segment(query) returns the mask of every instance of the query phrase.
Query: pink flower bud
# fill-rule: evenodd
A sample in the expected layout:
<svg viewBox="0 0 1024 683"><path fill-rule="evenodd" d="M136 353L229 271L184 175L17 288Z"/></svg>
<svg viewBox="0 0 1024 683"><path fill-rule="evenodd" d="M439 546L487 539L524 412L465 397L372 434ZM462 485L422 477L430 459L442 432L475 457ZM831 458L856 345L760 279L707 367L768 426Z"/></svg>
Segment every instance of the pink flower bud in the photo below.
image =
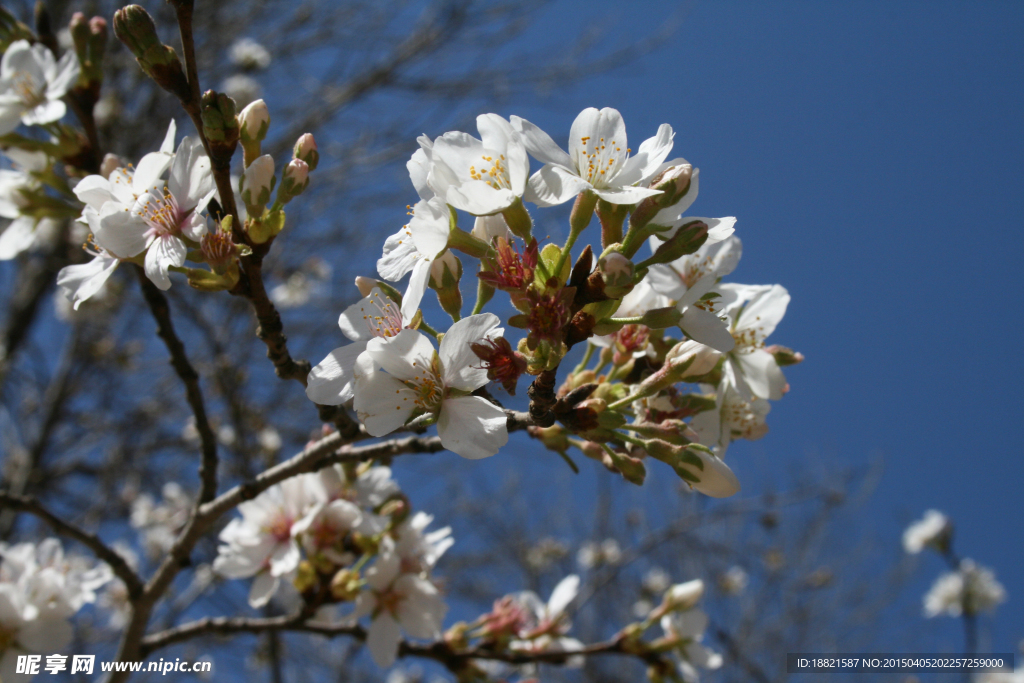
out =
<svg viewBox="0 0 1024 683"><path fill-rule="evenodd" d="M315 170L318 164L319 156L317 147L313 134L307 133L300 136L296 142L293 152L294 158L304 160L308 165L310 170Z"/></svg>
<svg viewBox="0 0 1024 683"><path fill-rule="evenodd" d="M239 131L241 142L259 142L265 138L269 127L270 119L269 111L264 100L259 99L246 106L238 116Z"/></svg>

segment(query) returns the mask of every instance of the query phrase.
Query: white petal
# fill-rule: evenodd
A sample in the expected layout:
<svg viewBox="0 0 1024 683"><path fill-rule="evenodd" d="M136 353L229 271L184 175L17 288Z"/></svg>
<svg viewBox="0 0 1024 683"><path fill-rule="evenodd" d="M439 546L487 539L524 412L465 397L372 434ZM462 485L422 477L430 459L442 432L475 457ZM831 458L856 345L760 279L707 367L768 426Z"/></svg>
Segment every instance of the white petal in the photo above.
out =
<svg viewBox="0 0 1024 683"><path fill-rule="evenodd" d="M29 249L35 244L36 239L35 220L24 215L12 221L0 235L0 260L10 260L15 258L20 254Z"/></svg>
<svg viewBox="0 0 1024 683"><path fill-rule="evenodd" d="M172 157L161 152L156 152L144 155L137 165L132 180L133 191L137 194L155 190L163 185L161 178L171 163Z"/></svg>
<svg viewBox="0 0 1024 683"><path fill-rule="evenodd" d="M772 355L763 349L755 349L748 352L741 352L734 354L742 369L742 374L752 394L759 398L774 400L781 400L786 384L786 380L781 370Z"/></svg>
<svg viewBox="0 0 1024 683"><path fill-rule="evenodd" d="M416 407L415 400L418 396L402 382L382 372L374 372L368 380L358 379L355 390L354 406L360 419L370 434L374 436L383 436L392 432L405 424Z"/></svg>
<svg viewBox="0 0 1024 683"><path fill-rule="evenodd" d="M404 321L411 321L419 307L426 290L429 278L432 260L421 258L413 267L402 302L401 314Z"/></svg>
<svg viewBox="0 0 1024 683"><path fill-rule="evenodd" d="M661 191L648 188L627 186L625 187L616 187L612 189L594 189L595 193L602 199L610 203L621 205L628 205L635 204L650 196L655 196L662 193Z"/></svg>
<svg viewBox="0 0 1024 683"><path fill-rule="evenodd" d="M510 120L512 127L521 133L525 147L532 156L543 164L558 166L570 172L575 171L575 166L571 157L557 145L549 135L537 126L528 121L517 116L511 116Z"/></svg>
<svg viewBox="0 0 1024 683"><path fill-rule="evenodd" d="M426 336L415 330L405 329L389 340L378 338L370 340L367 345L367 354L392 376L400 380L410 380L430 369L435 351L433 345Z"/></svg>
<svg viewBox="0 0 1024 683"><path fill-rule="evenodd" d="M110 187L110 181L99 175L89 175L82 179L74 188L74 193L79 200L91 207L96 211L100 211L104 204L115 199Z"/></svg>
<svg viewBox="0 0 1024 683"><path fill-rule="evenodd" d="M406 165L411 180L418 194L422 200L428 200L434 197L434 192L429 186L427 182L430 170L431 163L425 151L422 148L415 151Z"/></svg>
<svg viewBox="0 0 1024 683"><path fill-rule="evenodd" d="M398 622L386 610L379 613L373 620L368 630L366 643L373 659L377 665L383 668L387 668L393 665L396 659L401 635Z"/></svg>
<svg viewBox="0 0 1024 683"><path fill-rule="evenodd" d="M481 397L469 396L443 400L438 423L438 431L443 447L461 456L470 459L479 459L494 455L508 442L507 417L502 409Z"/></svg>
<svg viewBox="0 0 1024 683"><path fill-rule="evenodd" d="M146 253L145 260L145 271L150 280L162 290L170 289L171 284L168 274L168 267L173 266L181 266L184 262L186 254L185 244L179 238L172 236L164 236L153 241Z"/></svg>
<svg viewBox="0 0 1024 683"><path fill-rule="evenodd" d="M785 288L780 285L774 285L752 298L750 302L743 310L737 324L737 329L755 329L760 339L770 336L784 316L790 300L790 296Z"/></svg>
<svg viewBox="0 0 1024 683"><path fill-rule="evenodd" d="M629 158L624 165L622 170L613 179L616 185L630 185L641 182L645 182L654 176L673 146L674 132L669 124L661 124L656 135L644 141L640 146L636 154Z"/></svg>
<svg viewBox="0 0 1024 683"><path fill-rule="evenodd" d="M687 218L683 219L684 224L692 220L703 220L708 226L708 236L705 244L714 244L722 241L733 235L735 231L735 225L738 220L734 217L725 217L721 218L701 218L695 219Z"/></svg>
<svg viewBox="0 0 1024 683"><path fill-rule="evenodd" d="M166 134L159 151L164 154L169 155L173 154L175 149L174 142L176 135L176 121L172 118L169 124Z"/></svg>
<svg viewBox="0 0 1024 683"><path fill-rule="evenodd" d="M432 259L440 253L447 245L450 228L450 212L443 199L438 196L430 200L418 202L414 208L414 214L410 220L408 225L414 245L419 253L428 259Z"/></svg>
<svg viewBox="0 0 1024 683"><path fill-rule="evenodd" d="M575 163L578 170L582 173L583 167L581 160L582 154L589 144L593 147L601 144L602 138L607 145L614 144L620 151L610 156L618 161L612 167L614 173L619 169L627 154L627 140L626 129L620 113L615 108L604 108L600 110L593 108L587 108L580 113L572 124L569 137L569 155Z"/></svg>
<svg viewBox="0 0 1024 683"><path fill-rule="evenodd" d="M120 263L117 259L101 255L94 258L87 263L67 266L60 271L57 278L57 283L64 291L67 298L73 302L73 306L76 311L82 302L88 299L100 290Z"/></svg>
<svg viewBox="0 0 1024 683"><path fill-rule="evenodd" d="M39 125L58 121L63 118L66 112L66 106L61 100L49 100L27 111L22 114L22 122L26 125Z"/></svg>
<svg viewBox="0 0 1024 683"><path fill-rule="evenodd" d="M551 595L547 607L549 615L553 617L564 612L568 606L577 595L580 583L580 577L574 574L566 577L556 586Z"/></svg>
<svg viewBox="0 0 1024 683"><path fill-rule="evenodd" d="M724 353L731 351L735 347L735 342L725 323L712 313L690 305L684 312L679 325L690 338Z"/></svg>
<svg viewBox="0 0 1024 683"><path fill-rule="evenodd" d="M356 342L335 349L322 361L309 372L306 390L307 397L316 403L324 405L340 405L354 398L353 369L357 358L366 349L366 342Z"/></svg>
<svg viewBox="0 0 1024 683"><path fill-rule="evenodd" d="M417 261L421 258L417 250L408 225L387 238L384 244L382 257L376 262L379 275L386 280L393 281L399 280L414 267Z"/></svg>
<svg viewBox="0 0 1024 683"><path fill-rule="evenodd" d="M547 165L530 177L523 199L543 208L562 204L574 198L581 192L591 188L591 185L579 177L558 166Z"/></svg>
<svg viewBox="0 0 1024 683"><path fill-rule="evenodd" d="M99 217L99 225L95 226L90 222L96 243L100 246L113 254L123 258L130 258L136 256L146 249L149 240L146 235L149 229L145 222L124 209L116 209L118 204L112 202L105 205L103 213Z"/></svg>
<svg viewBox="0 0 1024 683"><path fill-rule="evenodd" d="M498 190L482 180L470 180L458 186L453 186L448 189L446 200L450 205L474 215L491 215L507 209L516 199L516 195L510 190L502 188Z"/></svg>
<svg viewBox="0 0 1024 683"><path fill-rule="evenodd" d="M265 606L276 592L280 583L280 579L272 576L268 571L258 573L253 581L248 598L249 605L254 608Z"/></svg>
<svg viewBox="0 0 1024 683"><path fill-rule="evenodd" d="M498 336L494 332L501 320L492 313L484 313L466 317L455 323L444 335L438 353L444 369L444 382L447 387L468 391L472 391L487 383L487 371L473 365L480 366L480 360L472 350L469 344L479 342L487 337Z"/></svg>
<svg viewBox="0 0 1024 683"><path fill-rule="evenodd" d="M80 72L80 65L74 50L68 50L61 57L59 61L56 65L55 73L48 83L47 92L47 97L51 99L57 99L63 97L78 79Z"/></svg>

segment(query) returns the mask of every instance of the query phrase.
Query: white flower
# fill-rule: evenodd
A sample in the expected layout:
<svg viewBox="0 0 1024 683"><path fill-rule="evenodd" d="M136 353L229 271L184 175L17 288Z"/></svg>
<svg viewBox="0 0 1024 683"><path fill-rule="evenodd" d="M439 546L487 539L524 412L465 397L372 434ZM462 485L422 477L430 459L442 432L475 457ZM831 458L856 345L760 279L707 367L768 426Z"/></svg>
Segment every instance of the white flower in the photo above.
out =
<svg viewBox="0 0 1024 683"><path fill-rule="evenodd" d="M119 258L131 258L146 251L144 266L147 277L162 289L168 289L171 283L167 273L170 267L181 267L185 261L187 246L183 239L197 242L206 231L206 219L201 214L216 192L211 171L210 162L200 140L185 137L178 147L171 164L166 188L151 187L139 196L130 212L108 212L106 203L101 211L100 230L94 233L98 244ZM133 178L133 191L139 182Z"/></svg>
<svg viewBox="0 0 1024 683"><path fill-rule="evenodd" d="M149 494L143 493L133 501L129 520L132 527L141 531L143 549L150 558L159 558L169 552L178 534L188 520L193 501L180 485L175 482L167 482L162 489L162 502L158 503Z"/></svg>
<svg viewBox="0 0 1024 683"><path fill-rule="evenodd" d="M263 45L248 37L243 37L235 41L229 48L229 58L234 65L247 69L265 69L271 64L271 56L269 52Z"/></svg>
<svg viewBox="0 0 1024 683"><path fill-rule="evenodd" d="M925 546L932 546L939 547L947 542L952 532L952 525L949 519L939 511L931 509L925 512L924 517L907 528L903 535L903 545L906 552L910 554L918 554Z"/></svg>
<svg viewBox="0 0 1024 683"><path fill-rule="evenodd" d="M730 237L711 244L705 243L695 254L685 255L670 263L653 265L644 280L651 288L675 301L675 305L683 314L678 326L691 338L723 352L729 352L736 344L726 324L715 312L715 304L703 298L715 289L718 280L734 270L740 258L742 247L740 240L735 237ZM650 241L652 252L660 243L653 236Z"/></svg>
<svg viewBox="0 0 1024 683"><path fill-rule="evenodd" d="M755 398L744 398L733 385L723 382L718 389L715 409L698 413L691 421L691 426L698 435L701 444L713 449L719 458L723 458L730 443L737 439L757 440L763 437L768 430L765 420L771 408L768 400Z"/></svg>
<svg viewBox="0 0 1024 683"><path fill-rule="evenodd" d="M252 607L264 606L279 588L281 578L289 576L297 569L300 559L300 551L292 532L293 525L302 518L316 501L311 475L299 475L271 487L252 500L241 503L237 508L243 517L233 519L218 536L222 542L213 566L216 572L228 578L245 578L256 576L250 591L249 602Z"/></svg>
<svg viewBox="0 0 1024 683"><path fill-rule="evenodd" d="M749 582L749 578L747 572L740 566L734 565L719 577L719 586L722 591L729 595L738 595L744 592Z"/></svg>
<svg viewBox="0 0 1024 683"><path fill-rule="evenodd" d="M447 608L435 585L418 573L401 573L401 560L390 539L385 537L378 559L365 575L368 590L360 594L356 602L355 618L370 615L372 619L367 635L366 643L375 662L382 668L390 667L395 661L403 628L411 637L434 640L440 639L441 627Z"/></svg>
<svg viewBox="0 0 1024 683"><path fill-rule="evenodd" d="M771 353L765 350L765 340L774 330L785 314L790 298L787 290L780 285L764 286L753 286L725 284L718 287L723 296L723 310L727 314L732 337L735 341L735 348L728 354L725 372L725 381L733 386L746 398L754 397L773 400L781 399L787 388L786 379Z"/></svg>
<svg viewBox="0 0 1024 683"><path fill-rule="evenodd" d="M705 588L703 581L700 579L695 579L679 584L674 584L667 589L663 599L663 603L668 611L674 611L683 612L693 609L703 596Z"/></svg>
<svg viewBox="0 0 1024 683"><path fill-rule="evenodd" d="M667 123L661 125L656 136L642 143L636 155L629 156L625 126L618 111L611 108L601 109L587 108L576 118L570 130L568 155L546 133L525 119L512 116L512 127L521 132L529 154L546 165L531 177L524 198L540 206L552 206L566 202L585 190L592 190L602 199L614 204L634 204L647 197L657 195L660 191L638 186L653 177L672 148L673 130Z"/></svg>
<svg viewBox="0 0 1024 683"><path fill-rule="evenodd" d="M236 106L243 108L259 98L262 93L262 88L257 80L245 74L235 74L225 79L221 84L220 90L236 101Z"/></svg>
<svg viewBox="0 0 1024 683"><path fill-rule="evenodd" d="M28 152L14 147L5 151L15 168L0 170L0 217L12 219L0 236L0 260L10 260L48 238L60 224L52 219L38 219L32 216L22 214L22 210L29 208L30 204L27 193L36 191L42 186L34 174L45 170L51 162L45 153L37 152Z"/></svg>
<svg viewBox="0 0 1024 683"><path fill-rule="evenodd" d="M343 542L348 533L357 529L363 520L363 513L352 503L343 499L337 499L329 502L318 503L300 520L291 526L291 534L302 542L303 546L310 555L319 553L337 565L348 565L355 561L355 556L343 547Z"/></svg>
<svg viewBox="0 0 1024 683"><path fill-rule="evenodd" d="M464 132L448 132L433 142L427 183L438 196L444 197L448 204L475 215L492 215L508 208L525 192L529 171L529 159L520 135L507 120L495 114L485 114L477 117L477 125L482 141Z"/></svg>
<svg viewBox="0 0 1024 683"><path fill-rule="evenodd" d="M79 306L85 301L94 296L100 291L121 261L104 250L93 253L93 259L86 263L70 265L62 268L58 275L56 282L66 296L73 304L74 310L78 310Z"/></svg>
<svg viewBox="0 0 1024 683"><path fill-rule="evenodd" d="M402 303L402 315L409 320L415 315L427 286L431 263L447 246L449 231L450 211L443 198L434 197L420 200L413 208L410 222L385 241L382 257L377 262L378 273L386 280L397 281L408 273L412 272Z"/></svg>
<svg viewBox="0 0 1024 683"><path fill-rule="evenodd" d="M68 646L73 634L69 620L83 605L97 601L96 591L111 580L112 572L106 564L94 565L80 556L65 555L59 541L51 537L38 544L23 543L12 546L0 545L0 674L3 680L16 680L15 671L18 656L26 654L48 654Z"/></svg>
<svg viewBox="0 0 1024 683"><path fill-rule="evenodd" d="M939 577L924 598L924 613L926 617L933 617L944 613L953 617L958 617L964 613L972 615L984 611L990 611L1007 599L1004 587L997 581L993 572L969 559L963 559L956 571L947 573Z"/></svg>
<svg viewBox="0 0 1024 683"><path fill-rule="evenodd" d="M395 550L401 562L402 573L419 573L425 576L434 566L439 558L455 543L451 535L451 527L447 526L425 534L425 528L433 522L433 516L421 511L404 521L393 533L396 539Z"/></svg>
<svg viewBox="0 0 1024 683"><path fill-rule="evenodd" d="M569 575L557 584L547 603L543 602L535 592L523 591L512 596L514 602L523 609L527 618L517 640L510 642L510 649L524 651L548 651L575 652L584 648L580 640L564 637L572 625L565 611L578 594L580 582L579 575ZM567 662L567 667L582 667L582 657L570 657Z"/></svg>
<svg viewBox="0 0 1024 683"><path fill-rule="evenodd" d="M665 570L659 567L653 567L644 574L642 581L643 590L649 593L656 594L667 590L670 585L670 576Z"/></svg>
<svg viewBox="0 0 1024 683"><path fill-rule="evenodd" d="M487 373L470 347L471 343L503 335L503 328L497 328L499 320L493 313L468 316L454 324L445 335L437 352L427 337L415 330L403 330L391 339L374 338L368 342L365 354L358 359L354 407L369 433L374 436L383 436L402 426L415 412L436 416L439 436L444 447L464 457L476 459L494 455L508 440L505 412L482 397L466 395L488 382Z"/></svg>
<svg viewBox="0 0 1024 683"><path fill-rule="evenodd" d="M408 326L410 319L404 316L398 305L384 294L376 285L366 297L348 307L340 316L338 323L342 332L352 343L335 349L309 373L306 394L310 400L322 405L337 405L345 403L354 397L354 379L353 372L357 358L365 351L370 340L375 338L392 339Z"/></svg>
<svg viewBox="0 0 1024 683"><path fill-rule="evenodd" d="M708 616L697 607L685 611L666 614L661 621L661 626L667 637L678 639L678 644L673 651L676 655L681 675L685 681L694 682L699 680L698 667L710 670L720 668L723 662L722 657L702 644L703 635L708 626Z"/></svg>
<svg viewBox="0 0 1024 683"><path fill-rule="evenodd" d="M611 537L599 543L593 542L584 543L577 553L577 562L583 569L590 569L604 564L613 565L618 564L622 558L621 548L616 540Z"/></svg>
<svg viewBox="0 0 1024 683"><path fill-rule="evenodd" d="M41 43L31 45L25 40L18 40L9 45L0 62L0 135L9 133L15 129L19 122L29 125L45 124L60 120L66 114L66 106L61 100L78 78L80 69L74 50L67 51L58 62L54 59L53 53Z"/></svg>

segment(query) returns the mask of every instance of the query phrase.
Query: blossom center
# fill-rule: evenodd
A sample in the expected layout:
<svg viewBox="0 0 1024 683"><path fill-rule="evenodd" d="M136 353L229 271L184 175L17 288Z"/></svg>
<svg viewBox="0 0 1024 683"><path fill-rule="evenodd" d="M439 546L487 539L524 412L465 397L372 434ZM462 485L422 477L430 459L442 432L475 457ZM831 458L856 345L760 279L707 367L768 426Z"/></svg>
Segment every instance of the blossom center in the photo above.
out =
<svg viewBox="0 0 1024 683"><path fill-rule="evenodd" d="M744 438L750 440L756 440L765 434L768 430L767 425L759 419L757 415L751 408L750 403L741 399L734 399L726 403L723 410L723 418L730 434L734 437Z"/></svg>
<svg viewBox="0 0 1024 683"><path fill-rule="evenodd" d="M390 298L384 297L374 290L369 297L369 303L373 310L369 311L361 309L368 332L374 337L390 338L398 334L403 328L403 319L399 308Z"/></svg>
<svg viewBox="0 0 1024 683"><path fill-rule="evenodd" d="M20 71L15 73L13 80L13 86L14 90L24 106L28 109L33 109L45 103L46 101L45 89L30 74Z"/></svg>
<svg viewBox="0 0 1024 683"><path fill-rule="evenodd" d="M280 510L265 528L266 533L279 542L284 542L290 540L291 536L291 528L294 522L291 516Z"/></svg>
<svg viewBox="0 0 1024 683"><path fill-rule="evenodd" d="M405 380L405 384L415 393L414 402L417 407L427 412L436 413L440 408L444 395L444 384L437 367L436 355L431 367L425 367L414 361L413 366L418 372L411 380Z"/></svg>
<svg viewBox="0 0 1024 683"><path fill-rule="evenodd" d="M471 179L485 182L495 189L511 189L511 184L508 167L506 165L506 160L503 154L500 154L496 157L482 153L481 157L482 163L479 170L476 165L471 165L469 169L469 174Z"/></svg>
<svg viewBox="0 0 1024 683"><path fill-rule="evenodd" d="M163 197L151 199L138 211L138 215L151 227L145 236L149 237L161 237L178 234L184 221L188 214L180 210L174 197L165 187Z"/></svg>
<svg viewBox="0 0 1024 683"><path fill-rule="evenodd" d="M585 136L580 138L581 145L577 151L576 165L581 177L595 187L605 187L616 174L619 169L620 161L625 157L621 153L622 149L615 140L607 142L605 138L594 138L590 136Z"/></svg>

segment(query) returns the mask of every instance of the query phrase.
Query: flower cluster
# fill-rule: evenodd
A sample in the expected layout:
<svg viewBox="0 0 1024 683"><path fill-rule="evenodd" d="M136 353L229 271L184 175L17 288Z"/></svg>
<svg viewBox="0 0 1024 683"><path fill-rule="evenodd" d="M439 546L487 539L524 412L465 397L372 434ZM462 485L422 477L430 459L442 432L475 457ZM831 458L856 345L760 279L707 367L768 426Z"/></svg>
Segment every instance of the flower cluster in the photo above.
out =
<svg viewBox="0 0 1024 683"><path fill-rule="evenodd" d="M48 654L66 647L72 640L72 627L69 620L86 604L96 602L98 589L111 580L112 574L107 564L92 565L81 556L65 555L59 541L49 537L38 544L24 543L9 546L0 543L0 680L15 680L17 656L28 654Z"/></svg>
<svg viewBox="0 0 1024 683"><path fill-rule="evenodd" d="M903 547L908 554L918 554L925 548L930 548L942 557L952 569L939 577L924 597L924 615L929 618L944 614L953 617L972 617L981 612L991 611L1006 600L1006 591L996 578L993 571L967 558L960 559L953 550L953 524L946 515L934 509L927 511L922 519L915 522L906 529L903 536Z"/></svg>
<svg viewBox="0 0 1024 683"><path fill-rule="evenodd" d="M674 131L666 123L632 155L619 111L586 109L571 126L568 154L543 130L523 118L485 114L476 119L480 137L453 131L433 139L423 135L406 167L419 198L406 225L386 240L377 266L380 279L356 278L364 298L343 312L338 324L352 343L334 350L308 374L307 396L319 404L352 405L369 434L381 436L409 426L437 425L443 446L467 458L494 456L509 438L505 409L484 389L488 381L499 382L512 395L522 374L532 375L529 433L563 455L571 446L635 483L643 482L648 457L666 462L688 485L711 496L733 495L740 485L722 459L732 440L763 437L770 400L779 400L789 388L780 367L802 361L803 355L765 342L784 315L790 297L781 285L755 286L721 283L736 267L742 250L733 218L702 218L683 215L697 197L699 171L682 158L665 162L673 145ZM565 245L538 242L525 203L546 208L575 199ZM464 258L478 259L478 298L470 315L463 317L460 283ZM506 292L515 310L505 324L525 331L518 341L507 338L498 316L481 311L498 290ZM429 287L454 323L445 330L427 324L421 305ZM573 248L595 214L601 226L600 247L587 246L574 255ZM572 346L586 343L585 358L557 385L557 372ZM458 227L460 211L474 217L471 232ZM391 284L409 275L404 294ZM544 165L530 176L530 155ZM639 254L649 244L650 256Z"/></svg>
<svg viewBox="0 0 1024 683"><path fill-rule="evenodd" d="M430 576L435 563L453 543L449 528L426 532L433 517L422 512L412 513L387 467L362 465L357 467L336 465L317 472L287 479L238 507L242 516L231 521L220 534L221 545L213 570L228 578L253 578L248 601L253 608L263 606L284 586L316 609L354 602L351 618L371 617L367 642L374 659L384 668L394 662L403 628L412 637L437 640L447 608Z"/></svg>

